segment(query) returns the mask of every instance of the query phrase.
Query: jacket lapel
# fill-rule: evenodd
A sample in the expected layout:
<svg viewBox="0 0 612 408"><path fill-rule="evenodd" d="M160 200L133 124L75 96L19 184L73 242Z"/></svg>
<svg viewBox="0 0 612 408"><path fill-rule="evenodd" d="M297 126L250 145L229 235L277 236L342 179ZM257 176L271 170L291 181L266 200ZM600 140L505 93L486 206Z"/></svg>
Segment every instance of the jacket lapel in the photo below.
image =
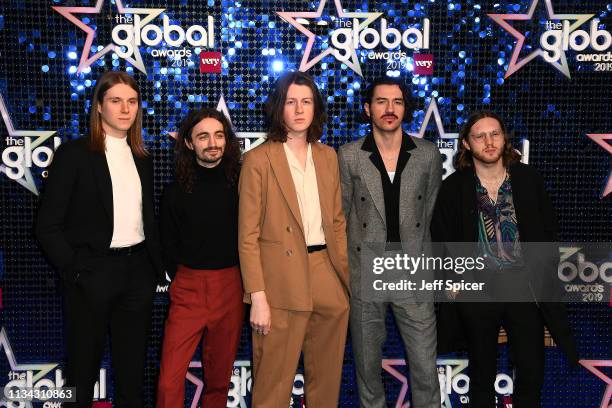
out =
<svg viewBox="0 0 612 408"><path fill-rule="evenodd" d="M400 176L400 190L399 213L400 216L399 225L402 225L405 218L409 211L409 207L411 204L408 198L408 193L409 189L414 187L413 180L410 178L415 176L411 175L407 169L407 164L411 156L410 150L416 149L416 145L409 135L403 133L402 144L398 158L395 177Z"/></svg>
<svg viewBox="0 0 612 408"><path fill-rule="evenodd" d="M137 157L133 154L133 159L138 173L141 185L141 190L143 198L149 196L149 192L148 190L149 184L144 180L147 180L147 175L146 162L144 159ZM144 199L143 202L144 204Z"/></svg>
<svg viewBox="0 0 612 408"><path fill-rule="evenodd" d="M523 179L519 173L516 165L510 165L508 169L512 191L512 199L518 226L520 239L525 241L529 240L529 235L526 230L530 226L525 222L521 223L523 213L523 209L533 206L533 201L530 203L523 200L527 197L530 197L529 191L525 191L525 183L522 183ZM537 198L532 197L532 200Z"/></svg>
<svg viewBox="0 0 612 408"><path fill-rule="evenodd" d="M475 179L476 175L472 167L462 173L461 188L461 205L464 210L463 213L463 230L464 234L463 239L468 242L474 242L478 241L477 223L476 219L477 215L476 196L476 183Z"/></svg>
<svg viewBox="0 0 612 408"><path fill-rule="evenodd" d="M386 223L384 200L384 195L382 185L380 172L373 162L371 156L375 156L375 153L360 149L357 153L357 163L358 163L361 175L361 180L363 180L368 190L376 208L383 222Z"/></svg>
<svg viewBox="0 0 612 408"><path fill-rule="evenodd" d="M381 177L381 171L384 171L384 165L378 153L373 136L371 133L361 140L360 149L357 151L355 159L359 167L361 179L364 183L381 218L383 224L386 224L386 218L384 198L384 194Z"/></svg>
<svg viewBox="0 0 612 408"><path fill-rule="evenodd" d="M105 154L91 152L93 170L103 206L112 224L114 219L113 208L113 202L112 183L109 169Z"/></svg>
<svg viewBox="0 0 612 408"><path fill-rule="evenodd" d="M322 155L321 147L318 142L316 143L311 143L312 155L315 168L317 183L320 206L323 223L325 226L325 220L329 220L333 218L331 214L331 210L328 206L328 202L327 198L330 196L326 181L330 178L326 176L330 174L332 170L330 170Z"/></svg>
<svg viewBox="0 0 612 408"><path fill-rule="evenodd" d="M270 162L273 173L280 187L282 193L289 207L303 234L304 234L304 228L302 222L301 213L297 199L297 195L289 166L282 143L270 141L268 144L267 154Z"/></svg>

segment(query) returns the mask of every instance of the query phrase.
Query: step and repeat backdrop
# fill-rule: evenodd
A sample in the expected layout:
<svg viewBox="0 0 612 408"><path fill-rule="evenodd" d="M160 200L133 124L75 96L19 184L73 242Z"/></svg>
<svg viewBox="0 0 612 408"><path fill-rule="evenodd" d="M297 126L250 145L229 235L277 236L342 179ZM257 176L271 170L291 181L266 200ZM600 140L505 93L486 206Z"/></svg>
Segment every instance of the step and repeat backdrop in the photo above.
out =
<svg viewBox="0 0 612 408"><path fill-rule="evenodd" d="M404 129L412 135L434 141L445 158L445 176L453 172L452 160L459 130L472 110L490 109L504 116L514 133L513 143L526 161L542 171L560 218L562 240L570 242L612 242L612 3L601 0L572 1L562 0L395 0L237 1L215 0L0 0L0 172L0 388L10 383L29 387L61 386L64 354L61 284L42 254L31 231L39 197L53 153L61 143L86 135L90 98L97 79L105 70L123 70L135 76L143 92L145 140L154 160L156 201L173 175L174 132L187 111L204 105L217 107L229 116L246 151L266 140L262 106L275 79L286 70L303 70L314 76L326 100L329 117L322 142L335 147L366 135L369 126L360 122L361 94L369 80L384 74L404 78L418 106ZM570 315L582 359L580 368L571 369L548 337L543 407L611 407L612 399L611 307L608 301L570 304ZM390 406L409 407L410 386L400 340L391 317L381 370ZM441 355L438 361L444 408L468 406L469 370L465 354ZM163 324L168 307L167 282L159 282L146 373L146 406L153 407ZM250 334L245 323L227 406L250 407L251 373ZM513 384L503 333L500 337L500 364L496 385L499 407L511 408ZM340 406L358 406L350 341L346 349ZM99 407L112 406L112 369L107 355L102 365L95 400ZM196 354L186 378L188 396L185 406L196 407L202 390L201 365ZM296 375L292 407L303 407L303 378L301 369ZM581 274L569 278L568 285L583 285ZM0 398L0 407L32 406L11 403Z"/></svg>

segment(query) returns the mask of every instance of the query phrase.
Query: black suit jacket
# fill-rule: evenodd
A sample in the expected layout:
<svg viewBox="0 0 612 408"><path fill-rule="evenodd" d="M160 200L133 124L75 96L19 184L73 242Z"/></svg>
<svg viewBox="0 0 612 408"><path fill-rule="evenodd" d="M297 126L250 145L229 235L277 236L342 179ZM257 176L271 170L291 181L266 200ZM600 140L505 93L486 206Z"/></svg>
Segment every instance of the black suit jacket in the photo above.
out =
<svg viewBox="0 0 612 408"><path fill-rule="evenodd" d="M458 170L444 180L439 192L431 224L432 240L436 242L478 242L476 191L476 183L474 169ZM521 163L517 163L508 167L512 187L513 201L518 222L520 241L525 242L557 242L558 224L553 206L545 188L543 178L535 168ZM578 358L575 344L564 304L558 303L540 302L539 307L545 322L556 343L561 347L572 364L577 364ZM439 324L439 348L441 352L450 351L461 343L460 329L457 325L458 320L452 303L444 303L440 305ZM541 293L540 289L550 285L559 285L555 269L548 274L534 274L532 283L537 293ZM553 256L558 259L558 250Z"/></svg>
<svg viewBox="0 0 612 408"><path fill-rule="evenodd" d="M76 270L80 268L82 260L89 256L107 253L113 236L113 201L111 178L105 154L92 152L89 148L89 138L83 138L63 143L55 152L41 199L35 231L42 248L52 264L59 270L63 278L67 278ZM151 159L133 156L142 186L142 202L143 224L146 247L157 276L164 274L153 200L153 171Z"/></svg>

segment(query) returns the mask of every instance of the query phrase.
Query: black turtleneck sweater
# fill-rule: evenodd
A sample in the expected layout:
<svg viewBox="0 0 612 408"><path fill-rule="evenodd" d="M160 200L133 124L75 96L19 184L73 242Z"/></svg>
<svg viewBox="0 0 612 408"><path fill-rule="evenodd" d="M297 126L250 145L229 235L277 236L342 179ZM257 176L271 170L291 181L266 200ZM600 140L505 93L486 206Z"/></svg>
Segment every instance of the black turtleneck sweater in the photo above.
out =
<svg viewBox="0 0 612 408"><path fill-rule="evenodd" d="M173 276L179 264L195 269L220 269L238 265L238 196L237 183L229 187L225 174L223 161L217 166L211 169L198 166L195 184L192 192L188 194L178 182L171 183L165 188L161 208L161 235L168 274Z"/></svg>

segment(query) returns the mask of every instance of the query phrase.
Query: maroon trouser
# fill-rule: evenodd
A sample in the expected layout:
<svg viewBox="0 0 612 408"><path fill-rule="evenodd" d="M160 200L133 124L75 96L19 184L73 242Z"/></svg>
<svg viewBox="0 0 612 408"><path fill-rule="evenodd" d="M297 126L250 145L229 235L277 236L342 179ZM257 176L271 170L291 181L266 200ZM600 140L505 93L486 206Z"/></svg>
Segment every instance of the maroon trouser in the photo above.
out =
<svg viewBox="0 0 612 408"><path fill-rule="evenodd" d="M157 408L165 407L174 408L184 406L185 379L189 364L200 340L202 340L202 364L204 375L204 392L202 398L202 406L206 408L226 408L228 390L240 337L244 313L243 294L240 272L238 266L216 270L200 270L179 266L175 277L169 289L171 303L168 317L165 326L157 399Z"/></svg>

